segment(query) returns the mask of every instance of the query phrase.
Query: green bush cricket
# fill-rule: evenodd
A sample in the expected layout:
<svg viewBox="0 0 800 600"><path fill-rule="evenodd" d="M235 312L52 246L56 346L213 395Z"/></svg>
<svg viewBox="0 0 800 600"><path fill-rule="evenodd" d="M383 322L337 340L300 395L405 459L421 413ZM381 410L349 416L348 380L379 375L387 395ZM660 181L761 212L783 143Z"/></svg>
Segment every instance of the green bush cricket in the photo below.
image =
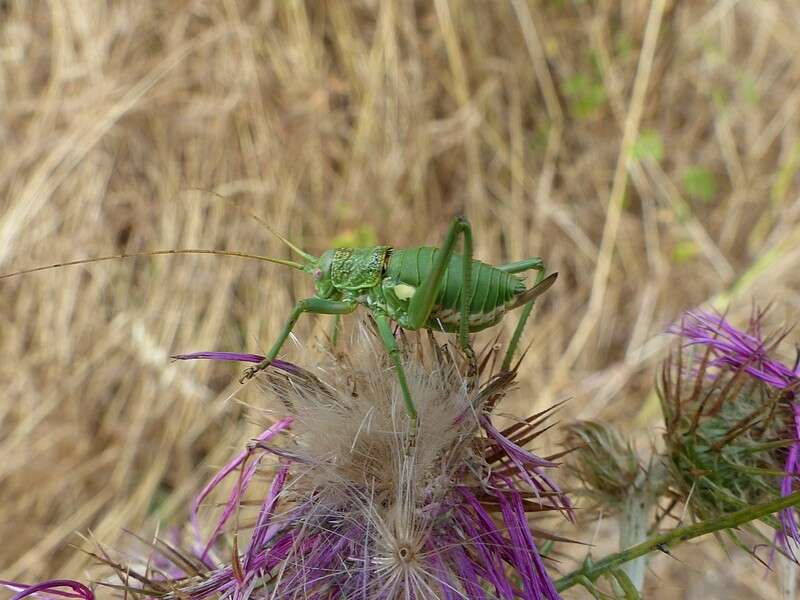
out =
<svg viewBox="0 0 800 600"><path fill-rule="evenodd" d="M423 246L405 249L382 246L367 248L339 248L325 251L319 258L309 254L274 232L282 241L303 258L303 263L238 252L190 249L141 252L74 261L39 267L2 275L0 279L47 269L113 259L151 255L205 253L257 259L283 265L311 274L315 281L315 295L296 303L283 329L262 362L244 372L242 383L270 365L279 353L300 315L304 313L326 314L339 316L353 312L360 305L365 307L374 318L381 338L396 370L408 414L415 422L417 414L407 383L400 355L390 321L407 330L429 329L457 333L460 347L467 357L475 360L468 335L499 323L506 312L525 305L504 359L503 368L508 369L535 299L550 288L557 276L556 272L545 278L545 266L541 258L531 258L494 267L472 258L472 230L466 218L457 216L451 224L441 248ZM529 289L517 274L529 270L538 271L535 285ZM459 235L463 237L463 252L459 255L454 252Z"/></svg>

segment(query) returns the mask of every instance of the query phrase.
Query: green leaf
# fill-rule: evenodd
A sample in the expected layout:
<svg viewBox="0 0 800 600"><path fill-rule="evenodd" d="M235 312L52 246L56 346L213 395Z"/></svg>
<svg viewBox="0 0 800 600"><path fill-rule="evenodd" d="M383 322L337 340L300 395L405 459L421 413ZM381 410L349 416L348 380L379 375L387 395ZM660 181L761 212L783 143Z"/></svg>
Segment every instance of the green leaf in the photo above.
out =
<svg viewBox="0 0 800 600"><path fill-rule="evenodd" d="M624 59L628 58L632 54L633 44L631 37L625 32L621 30L615 37L614 44L616 52L619 58Z"/></svg>
<svg viewBox="0 0 800 600"><path fill-rule="evenodd" d="M579 582L592 596L596 600L603 600L603 595L601 591L586 577L582 577Z"/></svg>
<svg viewBox="0 0 800 600"><path fill-rule="evenodd" d="M696 243L691 240L684 240L676 243L672 253L672 259L674 263L679 264L686 263L698 255L699 249Z"/></svg>
<svg viewBox="0 0 800 600"><path fill-rule="evenodd" d="M719 110L724 110L729 104L729 95L727 90L722 88L714 88L711 92L711 99L715 106Z"/></svg>
<svg viewBox="0 0 800 600"><path fill-rule="evenodd" d="M740 81L740 91L746 102L751 105L754 106L758 105L761 99L761 95L756 80L751 74L745 72Z"/></svg>
<svg viewBox="0 0 800 600"><path fill-rule="evenodd" d="M565 92L570 100L570 108L575 115L580 118L584 118L592 116L606 101L606 96L605 89L601 82L582 73L577 73L566 82L565 87Z"/></svg>
<svg viewBox="0 0 800 600"><path fill-rule="evenodd" d="M636 588L631 581L627 574L623 571L619 569L610 570L610 574L614 577L621 590L624 595L625 600L641 600L641 596Z"/></svg>
<svg viewBox="0 0 800 600"><path fill-rule="evenodd" d="M662 139L659 133L654 130L646 130L641 132L633 147L632 152L633 158L639 161L646 159L651 159L659 162L663 157L664 151L664 147Z"/></svg>
<svg viewBox="0 0 800 600"><path fill-rule="evenodd" d="M692 198L704 202L710 202L715 197L717 190L716 178L712 172L705 168L697 166L693 166L688 168L684 173L682 179L683 187L687 195Z"/></svg>

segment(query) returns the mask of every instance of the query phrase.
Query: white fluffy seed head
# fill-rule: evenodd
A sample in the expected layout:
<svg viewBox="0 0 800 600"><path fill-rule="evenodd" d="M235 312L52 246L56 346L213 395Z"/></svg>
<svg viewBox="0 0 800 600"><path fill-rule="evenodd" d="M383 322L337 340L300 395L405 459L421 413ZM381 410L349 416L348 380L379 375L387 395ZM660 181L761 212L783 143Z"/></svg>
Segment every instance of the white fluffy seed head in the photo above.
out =
<svg viewBox="0 0 800 600"><path fill-rule="evenodd" d="M346 356L327 355L315 370L296 376L272 372L267 381L268 390L295 414L291 442L283 449L296 460L290 485L296 503L313 502L314 507L304 520L335 518L363 524L371 549L369 568L375 581L384 581L383 585L418 588L418 598L428 597L425 588L430 577L416 560L424 551L426 534L432 523L445 509L441 503L453 492L456 479L463 482L470 465L480 462L479 394L465 381L463 360L422 333L400 339L408 385L419 417L415 432L407 415L397 374L380 340L367 323L354 331Z"/></svg>
<svg viewBox="0 0 800 600"><path fill-rule="evenodd" d="M401 345L407 354L404 362L409 388L419 416L419 425L412 438L412 424L406 412L397 375L379 339L363 323L355 332L346 357L329 356L311 373L302 377L271 375L268 384L272 391L296 416L293 432L293 445L290 449L306 467L298 484L304 490L352 492L352 487L372 490L376 500L383 501L385 496L396 497L399 490L413 483L415 489L435 487L448 478L448 466L470 452L479 428L473 410L477 394L469 390L457 360L453 356L441 357L420 336Z"/></svg>

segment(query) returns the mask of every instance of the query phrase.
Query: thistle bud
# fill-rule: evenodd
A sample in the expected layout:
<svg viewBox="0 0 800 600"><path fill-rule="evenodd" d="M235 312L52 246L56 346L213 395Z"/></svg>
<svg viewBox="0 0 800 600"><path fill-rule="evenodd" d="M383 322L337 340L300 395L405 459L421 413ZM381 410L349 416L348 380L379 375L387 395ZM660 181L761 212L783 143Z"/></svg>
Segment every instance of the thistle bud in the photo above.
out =
<svg viewBox="0 0 800 600"><path fill-rule="evenodd" d="M638 456L631 444L625 442L620 435L612 426L595 421L579 421L566 426L567 437L566 445L574 450L569 456L567 464L569 471L581 481L581 492L606 510L613 512L618 510L631 491L637 484L641 469Z"/></svg>
<svg viewBox="0 0 800 600"><path fill-rule="evenodd" d="M623 550L644 541L647 535L650 516L660 490L662 477L658 468L644 468L634 447L628 442L611 426L593 421L580 421L567 426L567 446L575 449L569 456L566 468L581 481L581 492L605 512L616 515L619 531L619 549ZM646 569L646 556L625 564L623 568L637 590L642 591Z"/></svg>

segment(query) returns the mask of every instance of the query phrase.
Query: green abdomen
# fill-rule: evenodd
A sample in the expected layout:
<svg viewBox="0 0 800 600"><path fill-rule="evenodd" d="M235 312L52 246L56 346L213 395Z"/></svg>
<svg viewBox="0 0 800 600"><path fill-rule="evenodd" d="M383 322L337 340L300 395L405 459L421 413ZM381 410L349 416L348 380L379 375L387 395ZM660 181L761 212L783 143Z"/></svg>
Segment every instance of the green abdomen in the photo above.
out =
<svg viewBox="0 0 800 600"><path fill-rule="evenodd" d="M523 279L499 270L490 265L477 260L472 260L472 294L470 308L470 315L490 314L495 309L504 305L526 289ZM416 288L426 279L432 270L439 249L431 247L420 247L408 249L394 249L391 254L385 276L412 287ZM452 254L437 295L434 312L460 310L463 276L463 259L462 255Z"/></svg>

